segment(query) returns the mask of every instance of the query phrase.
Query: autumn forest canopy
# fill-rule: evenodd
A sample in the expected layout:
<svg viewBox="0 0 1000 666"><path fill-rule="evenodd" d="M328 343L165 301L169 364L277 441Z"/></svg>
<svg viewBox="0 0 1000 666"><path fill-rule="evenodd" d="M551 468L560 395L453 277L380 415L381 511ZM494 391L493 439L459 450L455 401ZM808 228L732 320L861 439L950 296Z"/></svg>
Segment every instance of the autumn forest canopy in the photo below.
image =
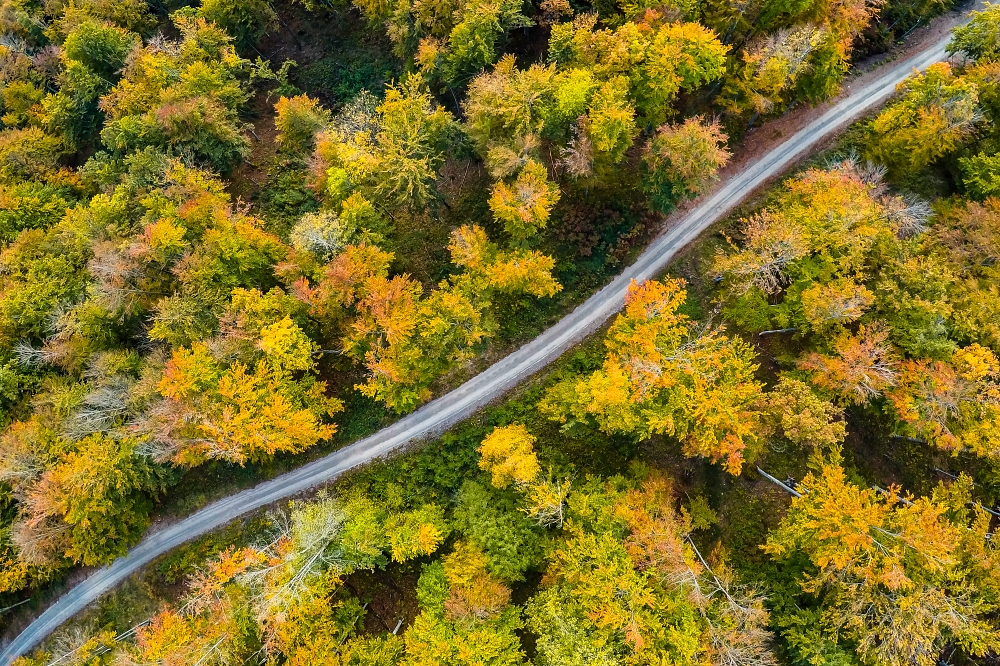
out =
<svg viewBox="0 0 1000 666"><path fill-rule="evenodd" d="M183 515L217 497L342 446L418 408L534 336L608 281L662 228L663 215L710 189L749 129L837 94L853 66L888 49L953 6L946 0L281 0L0 0L0 607L45 597L80 566L107 565L140 541L156 517ZM1000 660L1000 556L993 539L1000 480L1000 6L985 5L951 35L951 60L914 73L880 111L854 125L837 144L700 239L663 278L632 285L619 315L532 385L422 449L357 472L331 488L186 546L20 665L67 664L515 665L930 666ZM757 475L758 466L785 480L785 491Z"/></svg>

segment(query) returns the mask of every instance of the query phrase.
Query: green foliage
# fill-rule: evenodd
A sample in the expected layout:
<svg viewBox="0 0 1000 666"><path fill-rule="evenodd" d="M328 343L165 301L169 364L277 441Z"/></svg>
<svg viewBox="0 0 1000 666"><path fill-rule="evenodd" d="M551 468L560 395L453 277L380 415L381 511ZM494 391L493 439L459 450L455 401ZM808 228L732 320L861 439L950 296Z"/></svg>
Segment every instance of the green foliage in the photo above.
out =
<svg viewBox="0 0 1000 666"><path fill-rule="evenodd" d="M973 60L979 62L991 62L997 60L1000 55L1000 6L985 2L985 9L973 12L970 20L966 23L953 29L952 38L947 47L947 52L951 55L961 52Z"/></svg>
<svg viewBox="0 0 1000 666"><path fill-rule="evenodd" d="M246 48L258 43L263 36L277 25L277 16L268 0L203 0L200 7L200 14L226 31L239 46Z"/></svg>
<svg viewBox="0 0 1000 666"><path fill-rule="evenodd" d="M330 113L315 101L304 95L291 98L281 97L275 106L275 126L278 132L276 140L281 149L295 155L304 154L312 150L315 142L315 135L330 122Z"/></svg>
<svg viewBox="0 0 1000 666"><path fill-rule="evenodd" d="M54 179L55 182L47 183L28 181L5 187L0 194L0 236L7 244L13 241L23 229L46 229L60 221L71 203L75 202L78 191L71 182L61 183Z"/></svg>
<svg viewBox="0 0 1000 666"><path fill-rule="evenodd" d="M414 208L430 204L436 197L434 182L437 171L444 162L445 152L453 139L455 126L453 116L434 102L418 76L410 75L401 84L387 88L385 99L380 103L364 92L344 110L327 131L321 134L317 142L315 171L319 176L314 185L332 205L338 205L355 191L371 201L383 202L395 208Z"/></svg>
<svg viewBox="0 0 1000 666"><path fill-rule="evenodd" d="M68 34L63 45L64 53L67 60L78 63L101 78L110 80L120 70L125 66L126 58L138 42L138 36L126 30L110 25L104 25L86 20Z"/></svg>
<svg viewBox="0 0 1000 666"><path fill-rule="evenodd" d="M680 199L696 196L706 189L709 183L716 178L716 172L728 161L729 153L722 145L728 140L718 123L706 123L702 118L690 118L682 125L675 126L665 125L660 127L647 145L643 155L643 165L645 169L644 188L649 196L652 207L662 212L670 212Z"/></svg>
<svg viewBox="0 0 1000 666"><path fill-rule="evenodd" d="M962 179L968 194L971 198L979 200L1000 195L1000 155L989 155L980 153L969 157L959 159L959 165L962 172Z"/></svg>
<svg viewBox="0 0 1000 666"><path fill-rule="evenodd" d="M36 507L30 520L37 521L60 518L72 527L63 556L89 566L107 563L122 555L142 536L149 524L149 514L152 507L151 497L164 489L167 476L165 471L143 456L135 454L135 441L115 441L100 435L93 435L79 442L73 451L40 482L53 506L49 513L41 511Z"/></svg>
<svg viewBox="0 0 1000 666"><path fill-rule="evenodd" d="M169 50L160 50L152 43L133 51L131 63L123 78L101 99L101 107L109 117L100 136L105 146L121 155L153 145L190 162L207 164L220 171L227 172L249 151L249 143L236 113L248 95L239 77L245 65L232 48L232 38L216 26L181 10L172 16L183 39Z"/></svg>
<svg viewBox="0 0 1000 666"><path fill-rule="evenodd" d="M874 135L867 154L873 159L887 166L896 173L916 173L937 159L961 146L968 139L981 116L977 106L979 89L973 81L954 75L948 63L938 63L929 67L926 73L915 75L900 85L901 98L884 110L872 121L871 130Z"/></svg>
<svg viewBox="0 0 1000 666"><path fill-rule="evenodd" d="M35 127L21 129L8 129L0 132L0 182L13 184L23 180L36 178L41 179L54 174L63 152L63 146L60 140Z"/></svg>
<svg viewBox="0 0 1000 666"><path fill-rule="evenodd" d="M462 533L466 540L484 553L488 561L487 567L491 574L504 581L523 581L525 572L535 568L541 563L544 541L539 529L519 507L519 503L513 493L499 491L481 483L469 480L463 484L459 493L454 511L452 524L456 530Z"/></svg>

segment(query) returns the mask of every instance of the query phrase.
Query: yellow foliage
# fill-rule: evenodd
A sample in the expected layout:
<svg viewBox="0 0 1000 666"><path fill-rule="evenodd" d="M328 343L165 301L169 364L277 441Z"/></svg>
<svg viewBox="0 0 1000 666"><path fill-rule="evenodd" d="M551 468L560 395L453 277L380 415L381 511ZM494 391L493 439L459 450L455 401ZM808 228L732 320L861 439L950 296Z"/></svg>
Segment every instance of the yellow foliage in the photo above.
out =
<svg viewBox="0 0 1000 666"><path fill-rule="evenodd" d="M522 424L514 424L506 427L498 427L484 439L479 449L481 455L479 466L491 474L493 485L498 488L505 488L514 483L518 485L528 485L539 476L541 470L532 446L535 439Z"/></svg>

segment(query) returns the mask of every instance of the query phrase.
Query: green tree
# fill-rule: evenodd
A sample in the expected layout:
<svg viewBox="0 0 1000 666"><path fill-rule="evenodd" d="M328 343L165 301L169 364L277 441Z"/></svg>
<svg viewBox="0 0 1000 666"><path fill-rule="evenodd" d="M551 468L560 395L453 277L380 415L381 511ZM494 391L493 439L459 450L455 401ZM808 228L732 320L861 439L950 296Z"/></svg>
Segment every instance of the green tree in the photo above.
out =
<svg viewBox="0 0 1000 666"><path fill-rule="evenodd" d="M277 26L277 16L268 0L203 0L200 7L200 15L219 26L235 39L236 44L244 48L254 46L271 29Z"/></svg>
<svg viewBox="0 0 1000 666"><path fill-rule="evenodd" d="M454 121L450 113L434 103L419 76L412 75L405 78L400 84L388 87L384 101L380 103L366 93L362 93L344 109L329 129L320 135L317 142L316 155L318 177L315 184L333 205L338 204L356 191L370 201L383 202L395 208L419 208L432 202L437 196L434 183L452 137Z"/></svg>
<svg viewBox="0 0 1000 666"><path fill-rule="evenodd" d="M319 102L305 95L299 95L291 98L281 97L275 105L275 127L278 133L276 141L281 149L295 155L302 155L311 151L314 147L316 134L325 128L331 117L330 112L322 107Z"/></svg>
<svg viewBox="0 0 1000 666"><path fill-rule="evenodd" d="M85 21L70 32L63 43L63 50L67 60L79 63L101 78L112 80L125 65L127 56L140 42L138 35L112 25L99 23L92 21Z"/></svg>
<svg viewBox="0 0 1000 666"><path fill-rule="evenodd" d="M981 115L977 105L979 92L975 83L954 75L948 63L937 63L927 68L926 72L913 75L899 86L901 98L882 111L871 123L872 140L867 153L899 174L913 174L939 158L963 145L971 135Z"/></svg>
<svg viewBox="0 0 1000 666"><path fill-rule="evenodd" d="M100 99L100 106L108 118L101 132L101 140L110 151L122 155L151 146L159 147L190 162L205 163L224 174L249 152L249 143L237 113L249 95L241 78L245 76L246 62L237 56L230 36L219 27L190 12L180 11L170 16L181 35L181 40L162 49L155 41L133 51L130 57L130 64L121 80Z"/></svg>
<svg viewBox="0 0 1000 666"><path fill-rule="evenodd" d="M452 520L453 527L461 533L468 542L483 552L486 558L488 571L502 581L508 582L524 580L526 571L537 568L541 564L544 551L544 541L538 527L520 507L519 498L512 492L498 491L478 482L469 480L465 482L460 489Z"/></svg>
<svg viewBox="0 0 1000 666"><path fill-rule="evenodd" d="M1000 195L1000 155L990 155L982 153L968 157L959 158L959 166L962 173L962 181L965 186L967 194L972 198L979 200Z"/></svg>
<svg viewBox="0 0 1000 666"><path fill-rule="evenodd" d="M458 82L459 78L468 75L496 62L498 55L496 49L498 41L511 29L530 26L534 23L522 13L523 0L501 0L490 2L479 0L469 0L460 11L458 20L448 37L448 45L442 68L442 75L445 80L451 82Z"/></svg>
<svg viewBox="0 0 1000 666"><path fill-rule="evenodd" d="M128 548L140 539L148 526L153 498L164 490L167 477L166 471L136 451L137 442L133 440L116 441L104 435L92 435L79 442L63 460L41 477L25 502L32 509L22 526L28 530L43 529L41 521L60 519L68 525L67 544L62 556L89 566L107 563L126 553Z"/></svg>
<svg viewBox="0 0 1000 666"><path fill-rule="evenodd" d="M960 52L977 62L991 62L997 60L1000 55L1000 6L985 2L985 9L972 12L970 20L966 24L952 28L952 38L947 47L948 54L953 55Z"/></svg>
<svg viewBox="0 0 1000 666"><path fill-rule="evenodd" d="M509 604L510 590L489 573L485 556L474 547L459 541L453 553L425 567L417 584L417 595L421 611L405 634L406 655L402 663L411 666L437 665L456 666L483 664L494 666L512 666L525 663L523 650L516 632L523 627L519 609Z"/></svg>

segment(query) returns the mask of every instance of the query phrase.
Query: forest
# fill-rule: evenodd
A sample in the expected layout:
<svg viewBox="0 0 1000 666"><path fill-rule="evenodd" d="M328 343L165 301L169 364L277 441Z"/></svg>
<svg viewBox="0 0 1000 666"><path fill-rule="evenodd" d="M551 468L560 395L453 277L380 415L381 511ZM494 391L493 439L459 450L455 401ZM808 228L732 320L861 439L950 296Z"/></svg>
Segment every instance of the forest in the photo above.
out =
<svg viewBox="0 0 1000 666"><path fill-rule="evenodd" d="M0 626L80 573L122 557L154 524L338 448L411 412L531 338L609 281L659 230L664 216L709 190L751 129L837 95L849 73L953 7L948 0L320 0L202 0L1 0L0 10ZM835 144L697 241L665 276L633 286L611 324L510 397L433 442L355 472L312 496L275 507L170 553L17 665L491 665L933 666L1000 663L1000 553L993 539L1000 480L1000 7L986 2L952 33L948 60L913 74L882 109L852 126Z"/></svg>

